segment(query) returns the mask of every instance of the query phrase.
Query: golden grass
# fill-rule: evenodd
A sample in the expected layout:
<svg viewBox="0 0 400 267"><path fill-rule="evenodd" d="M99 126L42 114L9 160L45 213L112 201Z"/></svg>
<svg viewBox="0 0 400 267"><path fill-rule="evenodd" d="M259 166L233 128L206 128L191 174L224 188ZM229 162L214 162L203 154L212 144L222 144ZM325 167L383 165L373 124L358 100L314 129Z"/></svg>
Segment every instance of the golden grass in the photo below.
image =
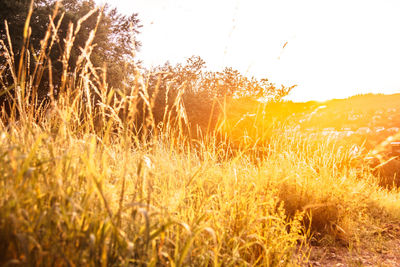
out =
<svg viewBox="0 0 400 267"><path fill-rule="evenodd" d="M118 91L107 87L103 73L90 65L90 39L71 78L64 73L60 93L56 100L51 94L51 101L45 106L38 106L33 83L29 82L38 78L27 70L23 61L18 75L14 75L13 113L2 115L7 118L0 128L0 258L0 264L24 264L30 266L115 266L141 265L196 266L246 266L250 265L279 266L295 265L308 261L308 243L332 244L337 241L349 245L363 238L371 238L367 230L381 220L399 220L400 195L397 190L388 191L381 188L371 172L353 164L350 148L321 137L312 139L285 130L285 126L265 125L252 132L252 141L236 148L236 153L226 156L227 146L209 136L197 141L198 145L195 150L184 134L186 123L179 93L173 107L179 118L171 120L171 110L166 110L163 128L157 128L151 113L153 100L149 96L139 69L136 73L136 87ZM136 103L141 98L150 112L144 127L144 134L138 136L135 127ZM65 60L71 48L73 36L79 29L72 26L65 47ZM9 70L15 69L11 51L6 52ZM44 55L39 58L38 66L52 66ZM218 128L227 131L229 113ZM253 148L257 143L265 153L258 155ZM88 101L94 93L100 101L95 103ZM262 135L263 129L268 129L268 138ZM48 38L57 42L53 32Z"/></svg>

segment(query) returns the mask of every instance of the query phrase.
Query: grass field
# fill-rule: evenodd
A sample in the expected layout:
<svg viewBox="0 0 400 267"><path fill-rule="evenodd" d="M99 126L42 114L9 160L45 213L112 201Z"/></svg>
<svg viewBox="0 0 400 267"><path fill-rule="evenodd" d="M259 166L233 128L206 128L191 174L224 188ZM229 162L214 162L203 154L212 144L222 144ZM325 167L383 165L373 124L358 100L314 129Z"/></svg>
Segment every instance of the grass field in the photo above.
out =
<svg viewBox="0 0 400 267"><path fill-rule="evenodd" d="M355 153L353 143L340 142L321 134L309 136L299 129L294 131L297 123L281 112L279 104L260 103L256 106L249 99L233 100L225 105L216 131L192 141L185 135L184 110L179 109L176 120L169 120L171 111L166 109L163 127L158 127L150 114L140 136L135 134L134 124L135 112L132 99L143 98L150 111L152 101L146 92L146 84L137 82L136 95L121 94L113 99L117 92L103 84L101 69L98 74L91 67L88 54L77 66L75 79L50 88L64 88L56 99L50 94L50 101L38 108L29 71L23 58L20 65L15 64L8 52L6 68L13 70L13 84L12 107L9 115L3 110L4 119L0 127L0 265L9 266L132 266L142 265L157 266L307 266L321 262L328 266L339 262L347 265L390 264L400 257L397 251L398 246L400 213L400 192L387 182L385 187L364 161L362 153ZM333 248L342 252L344 256L337 260L327 257L324 249ZM94 91L99 97L96 110L89 100ZM128 114L122 121L119 115L122 109ZM179 93L174 107L181 107ZM37 59L42 63L47 61L44 55ZM141 74L137 69L136 80L141 81ZM90 53L90 41L84 53Z"/></svg>

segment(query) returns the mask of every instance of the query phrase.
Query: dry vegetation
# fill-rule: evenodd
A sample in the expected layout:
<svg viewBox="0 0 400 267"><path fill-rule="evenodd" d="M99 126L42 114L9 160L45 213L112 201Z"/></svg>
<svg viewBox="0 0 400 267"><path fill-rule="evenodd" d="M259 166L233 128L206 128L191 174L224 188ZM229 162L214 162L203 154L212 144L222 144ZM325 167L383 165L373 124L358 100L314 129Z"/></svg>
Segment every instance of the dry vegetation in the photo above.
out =
<svg viewBox="0 0 400 267"><path fill-rule="evenodd" d="M35 63L36 69L27 69L28 50L20 62L14 62L11 49L4 52L7 63L1 71L8 70L12 72L14 93L9 95L12 105L10 114L3 111L3 121L0 128L0 264L8 266L124 266L132 265L167 266L242 266L257 265L270 266L305 265L315 258L312 247L340 246L356 251L363 249L376 253L377 247L384 248L388 224L394 225L400 218L400 194L396 188L386 189L379 186L379 178L373 175L367 166L360 163L360 155L353 153L351 144L342 144L323 136L309 137L294 131L286 131L293 126L287 122L269 120L274 109L268 104L259 104L255 118L246 113L246 106L229 105L229 101L216 101L223 111L217 128L192 141L188 136L186 112L182 104L181 94L177 94L171 106L165 109L161 126L156 124L152 114L154 99L148 95L145 79L137 68L135 74L136 85L127 94L107 87L103 70L94 68L89 59L92 45L90 38L71 75L65 72L60 85L50 85L50 102L38 103L34 87L44 68L51 70L51 64L46 57L48 46L55 42L55 36L49 28L49 34ZM139 99L147 113L139 136L136 127L137 103ZM66 65L73 34L66 44L64 57ZM52 94L54 87L60 91L56 100ZM249 117L251 125L238 126Z"/></svg>

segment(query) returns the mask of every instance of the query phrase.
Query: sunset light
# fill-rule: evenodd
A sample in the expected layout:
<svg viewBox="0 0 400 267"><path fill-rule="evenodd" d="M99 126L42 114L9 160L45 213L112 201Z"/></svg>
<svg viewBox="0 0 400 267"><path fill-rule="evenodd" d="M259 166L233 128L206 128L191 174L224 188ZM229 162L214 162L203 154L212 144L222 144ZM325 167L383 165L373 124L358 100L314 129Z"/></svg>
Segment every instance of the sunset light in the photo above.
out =
<svg viewBox="0 0 400 267"><path fill-rule="evenodd" d="M162 64L167 61L178 63L193 55L202 56L210 69L219 70L226 66L233 67L250 76L266 78L277 84L298 85L289 98L297 101L318 100L325 100L333 98L342 98L361 93L393 93L400 92L400 81L398 77L400 70L400 37L398 33L400 2L396 0L376 1L378 0L330 1L309 0L303 1L292 0L274 1L252 0L248 1L240 0L199 1L187 0L109 0L105 2L117 7L123 13L137 12L143 24L142 33L138 38L144 45L139 54L147 66Z"/></svg>
<svg viewBox="0 0 400 267"><path fill-rule="evenodd" d="M59 0L0 0L0 266L103 266L229 267L233 266L300 267L323 266L400 266L400 0L394 0L303 0Z"/></svg>

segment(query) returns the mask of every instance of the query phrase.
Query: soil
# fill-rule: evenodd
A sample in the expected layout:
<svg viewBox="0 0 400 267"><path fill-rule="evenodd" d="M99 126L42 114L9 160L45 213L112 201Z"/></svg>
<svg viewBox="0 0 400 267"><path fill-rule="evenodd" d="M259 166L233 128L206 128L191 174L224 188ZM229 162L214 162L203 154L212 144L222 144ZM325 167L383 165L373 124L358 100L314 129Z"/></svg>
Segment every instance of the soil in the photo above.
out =
<svg viewBox="0 0 400 267"><path fill-rule="evenodd" d="M302 266L382 266L400 266L400 224L386 224L383 230L376 234L376 238L368 243L364 241L363 243L357 247L350 248L350 246L342 246L338 245L334 246L312 246L308 263L306 263Z"/></svg>

